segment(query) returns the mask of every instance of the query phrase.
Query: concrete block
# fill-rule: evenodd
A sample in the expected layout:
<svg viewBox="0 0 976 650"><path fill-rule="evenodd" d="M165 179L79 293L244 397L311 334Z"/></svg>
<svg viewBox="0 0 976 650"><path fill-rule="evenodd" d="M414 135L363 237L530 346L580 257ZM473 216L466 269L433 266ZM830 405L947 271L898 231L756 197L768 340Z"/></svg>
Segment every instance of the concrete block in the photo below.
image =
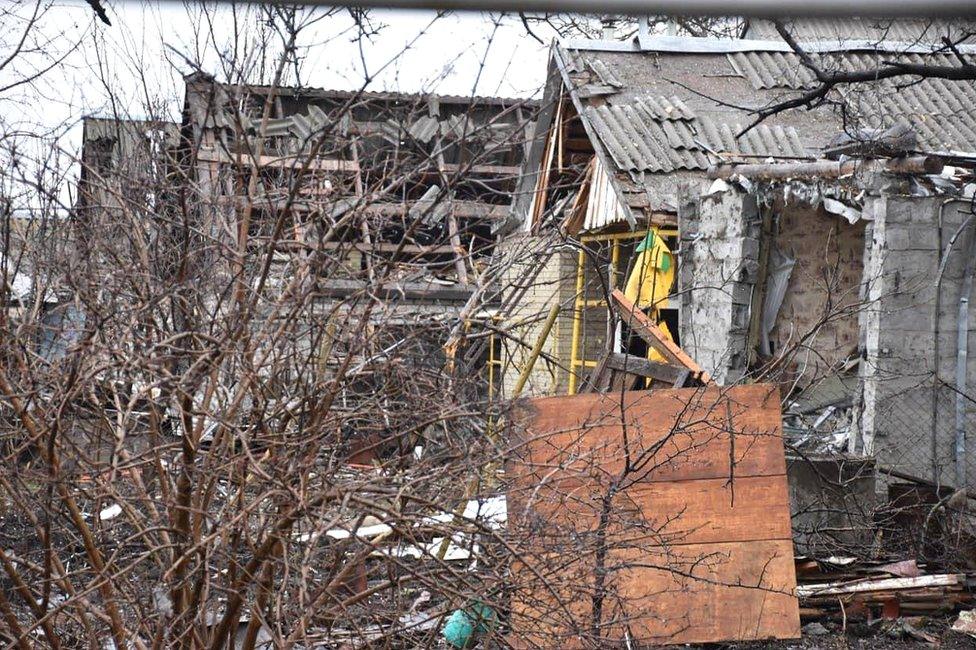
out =
<svg viewBox="0 0 976 650"><path fill-rule="evenodd" d="M888 198L884 219L886 226L890 228L892 224L922 224L937 225L939 209L943 200L942 197L927 197L893 196Z"/></svg>

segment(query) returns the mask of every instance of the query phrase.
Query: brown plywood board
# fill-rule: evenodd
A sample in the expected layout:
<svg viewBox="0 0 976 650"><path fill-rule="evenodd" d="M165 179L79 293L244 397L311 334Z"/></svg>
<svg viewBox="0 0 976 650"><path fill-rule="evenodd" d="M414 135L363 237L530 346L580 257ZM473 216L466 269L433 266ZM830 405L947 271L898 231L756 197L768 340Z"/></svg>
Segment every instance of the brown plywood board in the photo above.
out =
<svg viewBox="0 0 976 650"><path fill-rule="evenodd" d="M512 479L509 500L510 523L520 545L521 559L513 568L513 642L524 647L590 647L627 641L642 644L710 642L800 636L778 392L772 386L754 385L729 388L673 389L531 400L513 423L516 443L507 470Z"/></svg>

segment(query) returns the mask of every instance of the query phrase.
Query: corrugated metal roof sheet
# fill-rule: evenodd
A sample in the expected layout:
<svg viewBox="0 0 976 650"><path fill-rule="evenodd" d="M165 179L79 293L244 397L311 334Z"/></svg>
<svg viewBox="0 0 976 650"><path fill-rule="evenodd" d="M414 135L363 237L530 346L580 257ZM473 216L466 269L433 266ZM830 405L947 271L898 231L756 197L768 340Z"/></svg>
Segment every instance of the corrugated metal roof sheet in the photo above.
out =
<svg viewBox="0 0 976 650"><path fill-rule="evenodd" d="M788 127L759 125L740 138L734 136L743 128L738 125L716 124L710 120L696 117L683 103L680 109L666 99L645 97L636 99L630 104L591 106L586 109L586 118L596 131L598 137L620 171L635 172L668 172L680 169L702 171L718 161L743 158L781 157L800 158L807 154L795 130ZM661 107L662 100L673 109L669 112Z"/></svg>

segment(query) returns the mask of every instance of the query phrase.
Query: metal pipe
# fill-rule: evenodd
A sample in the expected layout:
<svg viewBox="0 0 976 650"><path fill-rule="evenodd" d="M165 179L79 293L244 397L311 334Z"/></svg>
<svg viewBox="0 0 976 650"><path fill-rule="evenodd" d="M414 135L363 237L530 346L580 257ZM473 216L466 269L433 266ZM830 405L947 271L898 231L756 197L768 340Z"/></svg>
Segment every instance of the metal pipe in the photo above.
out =
<svg viewBox="0 0 976 650"><path fill-rule="evenodd" d="M572 329L572 334L569 369L570 373L569 378L568 395L575 395L578 384L578 379L576 374L579 358L579 354L581 327L581 321L583 309L583 301L584 277L586 257L585 250L581 245L577 261L577 276Z"/></svg>
<svg viewBox="0 0 976 650"><path fill-rule="evenodd" d="M879 171L902 174L933 174L941 172L944 165L940 158L933 156L910 156L883 161L877 160L850 160L842 162L829 160L799 163L744 164L721 164L710 167L707 172L709 178L727 179L734 175L764 180L781 180L800 177L835 178L852 174L861 171Z"/></svg>
<svg viewBox="0 0 976 650"><path fill-rule="evenodd" d="M933 320L933 358L932 401L931 448L932 480L937 486L940 482L940 465L938 457L938 398L941 381L939 377L941 357L941 318L941 290L946 266L951 252L957 239L972 219L973 215L969 216L953 234L943 247L944 216L945 210L950 204L960 202L970 203L968 199L954 197L944 200L939 207L938 218L938 230L939 262L935 286L935 294Z"/></svg>

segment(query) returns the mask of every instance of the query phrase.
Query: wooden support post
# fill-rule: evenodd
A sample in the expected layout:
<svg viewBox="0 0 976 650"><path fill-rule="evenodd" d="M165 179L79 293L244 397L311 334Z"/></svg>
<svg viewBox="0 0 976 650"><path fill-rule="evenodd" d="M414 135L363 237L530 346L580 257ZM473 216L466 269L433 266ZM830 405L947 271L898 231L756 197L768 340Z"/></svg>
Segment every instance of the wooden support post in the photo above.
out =
<svg viewBox="0 0 976 650"><path fill-rule="evenodd" d="M464 257L466 252L461 245L461 241L457 222L453 210L453 206L450 206L446 216L450 244L454 252L455 258L455 267L459 282L463 287L468 285L467 271L464 261ZM436 156L438 168L445 191L447 190L447 186L445 168L446 167L443 152L443 141L439 139L437 142L437 152Z"/></svg>
<svg viewBox="0 0 976 650"><path fill-rule="evenodd" d="M772 243L772 212L768 209L764 209L763 212L759 246L758 276L750 304L750 317L746 348L747 363L750 367L757 361L762 321L764 302L768 280L769 261Z"/></svg>
<svg viewBox="0 0 976 650"><path fill-rule="evenodd" d="M518 398L524 388L530 374L555 323L560 310L560 305L557 303L552 306L538 338L537 339L531 351L525 366L519 376L513 390L512 399Z"/></svg>

